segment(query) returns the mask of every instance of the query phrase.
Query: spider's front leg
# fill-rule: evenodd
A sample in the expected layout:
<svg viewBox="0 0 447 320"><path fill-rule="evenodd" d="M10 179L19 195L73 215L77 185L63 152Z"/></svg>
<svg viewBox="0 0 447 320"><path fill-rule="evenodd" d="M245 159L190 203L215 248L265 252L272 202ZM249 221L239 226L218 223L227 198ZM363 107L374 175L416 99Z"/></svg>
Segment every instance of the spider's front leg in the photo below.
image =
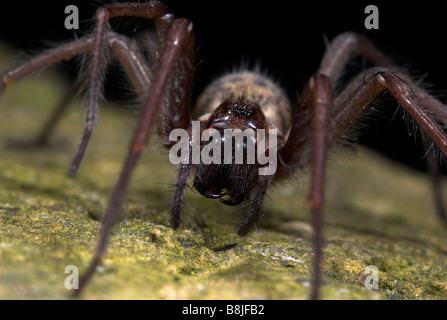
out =
<svg viewBox="0 0 447 320"><path fill-rule="evenodd" d="M104 60L109 48L116 54L144 106L138 126L135 131L128 156L112 196L105 218L104 224L92 263L80 282L80 289L73 294L78 296L91 277L106 249L111 228L113 227L120 204L132 172L147 143L154 116L159 112L159 134L162 141L167 147L169 133L176 128L188 129L190 122L189 116L194 52L194 40L192 32L192 25L188 20L182 19L174 20L166 7L160 1L149 1L145 3L117 3L104 6L98 9L96 16L96 25L94 34L52 49L30 59L19 65L0 74L0 96L6 86L21 79L25 75L53 64L82 54L91 53L91 69L89 87L89 100L85 131L78 150L68 174L74 174L78 168L88 145L96 118L96 112L100 89L101 74L106 64ZM156 73L152 75L137 45L126 38L111 31L107 20L118 17L135 17L155 20L158 51L161 56L155 55ZM58 113L54 118L60 118Z"/></svg>
<svg viewBox="0 0 447 320"><path fill-rule="evenodd" d="M299 102L294 111L292 126L286 143L279 151L278 155L281 166L278 170L277 177L281 178L288 174L289 170L300 169L310 164L312 166L311 181L308 197L308 203L312 219L314 252L312 286L311 299L319 299L321 282L321 269L323 242L323 230L324 220L323 213L325 181L325 170L329 145L329 121L333 108L332 87L329 78L323 74L312 77L304 89Z"/></svg>
<svg viewBox="0 0 447 320"><path fill-rule="evenodd" d="M400 104L413 117L423 130L440 148L447 156L447 136L443 129L447 123L447 107L419 87L405 74L398 69L391 60L379 51L364 37L351 33L345 33L337 37L328 49L323 59L317 76L312 79L304 90L294 114L293 123L286 143L279 153L280 161L285 166L278 172L279 177L284 176L290 168L301 168L309 164L313 166L309 202L313 220L315 249L312 293L311 297L315 299L319 297L320 277L320 265L322 258L322 225L323 221L322 208L324 200L324 171L327 150L339 140L358 117L382 91L388 89ZM352 53L363 56L380 67L370 69L362 73L351 82L332 103L331 88L336 85L344 66ZM316 85L318 77L321 84L320 90ZM324 119L329 115L330 121Z"/></svg>
<svg viewBox="0 0 447 320"><path fill-rule="evenodd" d="M323 212L325 181L325 173L328 149L329 118L332 107L332 89L329 80L326 76L315 76L311 81L311 89L313 89L313 98L312 100L314 117L311 161L312 165L311 182L309 197L309 206L311 211L312 223L314 231L314 248L315 252L313 268L313 281L311 298L316 300L319 296L319 289L321 285L321 270L323 239L323 224L324 226Z"/></svg>
<svg viewBox="0 0 447 320"><path fill-rule="evenodd" d="M429 95L415 84L404 74L398 71L381 68L373 68L364 72L354 79L350 85L345 89L341 93L334 101L334 108L330 120L328 134L328 147L332 146L340 139L359 116L381 92L388 89L401 106L405 109L434 143L447 155L447 135L443 129L447 124L444 120L444 112L438 112L438 107L442 104Z"/></svg>
<svg viewBox="0 0 447 320"><path fill-rule="evenodd" d="M115 223L122 199L134 168L142 152L146 148L154 118L159 111L160 117L159 134L163 142L166 134L175 127L187 129L189 125L189 114L191 90L193 58L194 54L194 41L192 31L192 25L188 20L179 19L172 22L167 33L164 50L159 60L158 66L147 96L142 113L130 145L130 149L117 183L113 191L105 217L99 241L92 261L87 272L82 277L79 284L79 289L73 294L78 297L93 275L105 252L112 227ZM165 121L170 113L172 121ZM177 79L181 79L182 83L176 83ZM172 117L174 111L177 117ZM171 86L176 86L173 91Z"/></svg>

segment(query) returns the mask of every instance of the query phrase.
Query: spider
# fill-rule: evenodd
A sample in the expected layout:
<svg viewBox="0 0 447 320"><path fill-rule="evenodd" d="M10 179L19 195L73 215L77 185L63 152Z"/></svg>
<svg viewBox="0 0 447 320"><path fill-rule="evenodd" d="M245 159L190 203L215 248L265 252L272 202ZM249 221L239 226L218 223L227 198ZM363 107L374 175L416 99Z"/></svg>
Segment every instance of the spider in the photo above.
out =
<svg viewBox="0 0 447 320"><path fill-rule="evenodd" d="M178 141L169 137L174 130L181 129L189 135L186 145L188 160L197 146L202 151L210 145L210 140L195 145L193 119L199 120L199 134L229 130L254 128L254 140L247 137L244 142L231 149L231 160L239 147L246 156L249 152L249 141L260 144L260 130L275 134L267 140L265 155L274 156L275 170L266 174L259 173L266 165L258 159L253 163L212 163L183 161L179 164L170 218L173 229L180 227L183 201L189 177L194 174L193 187L203 196L219 200L225 205L236 205L252 199L252 204L237 233L243 236L254 230L261 214L265 194L273 182L286 178L308 166L312 169L308 200L314 231L314 258L311 299L319 298L323 241L323 216L325 169L329 149L341 140L359 116L379 94L387 89L435 144L447 155L447 137L443 129L447 122L447 110L443 104L423 90L405 73L363 36L349 32L341 34L334 39L328 48L315 75L310 78L295 105L290 102L280 87L259 71L244 70L227 74L213 81L197 100L193 115L191 111L195 46L192 21L175 18L167 7L159 1L152 0L145 3L115 3L102 6L96 11L94 32L79 39L44 52L2 73L0 83L0 95L6 86L20 79L27 74L55 63L81 55L87 55L89 60L88 101L85 129L77 152L68 173L73 176L78 169L85 153L97 119L97 111L104 71L111 56L116 57L123 67L143 106L121 173L113 191L93 260L81 279L80 286L74 295L79 296L90 280L106 251L111 230L116 220L120 205L133 171L148 142L152 126L156 120L159 139L166 148L172 150ZM155 29L150 36L132 39L111 30L108 20L129 17L147 19L155 21ZM366 58L376 66L363 71L338 93L334 89L352 53ZM224 146L225 134L216 144Z"/></svg>

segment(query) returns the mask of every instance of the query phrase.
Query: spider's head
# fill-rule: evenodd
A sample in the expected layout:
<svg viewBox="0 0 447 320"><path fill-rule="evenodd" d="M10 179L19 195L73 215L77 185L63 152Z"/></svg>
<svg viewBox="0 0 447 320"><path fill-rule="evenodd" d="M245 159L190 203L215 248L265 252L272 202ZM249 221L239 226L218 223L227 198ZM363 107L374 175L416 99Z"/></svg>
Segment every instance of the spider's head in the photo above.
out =
<svg viewBox="0 0 447 320"><path fill-rule="evenodd" d="M268 130L268 125L264 115L259 105L243 97L235 99L229 99L220 104L212 114L208 121L208 128L214 128L218 130L229 129L238 129L242 130L249 129L255 130L260 129Z"/></svg>
<svg viewBox="0 0 447 320"><path fill-rule="evenodd" d="M257 183L258 171L260 165L257 158L258 130L263 128L265 135L268 131L269 126L261 109L256 103L242 97L235 99L228 99L219 105L209 118L205 126L208 131L207 139L201 146L201 163L197 165L194 181L194 188L202 195L209 198L218 198L223 203L229 205L236 205L249 198L251 192ZM204 161L204 155L208 157L208 161Z"/></svg>

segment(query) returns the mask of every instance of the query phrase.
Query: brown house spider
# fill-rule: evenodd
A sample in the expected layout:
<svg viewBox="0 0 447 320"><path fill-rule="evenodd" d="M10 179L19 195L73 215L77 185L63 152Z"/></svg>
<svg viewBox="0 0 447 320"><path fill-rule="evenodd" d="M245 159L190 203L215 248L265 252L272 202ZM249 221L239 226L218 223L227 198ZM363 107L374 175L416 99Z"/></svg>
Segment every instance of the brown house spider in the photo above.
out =
<svg viewBox="0 0 447 320"><path fill-rule="evenodd" d="M276 171L269 175L260 175L257 170L264 166L258 161L252 164L195 164L183 163L179 167L170 220L173 228L179 228L185 188L192 169L194 173L193 187L205 197L218 199L226 205L236 205L249 199L253 201L245 221L239 228L239 234L244 235L253 230L261 214L264 196L272 182L288 177L293 172L311 164L312 170L309 203L314 231L314 254L312 298L319 298L323 239L322 235L325 169L328 150L339 141L357 118L380 93L387 89L430 138L447 156L447 137L443 129L447 121L447 109L437 100L424 91L391 61L362 36L351 33L343 33L334 39L325 54L317 72L308 82L290 116L291 104L276 84L260 73L246 71L229 74L213 82L200 97L194 110L200 122L201 134L210 127L218 130L250 128L269 130L277 129L277 144L268 144L268 153L276 151ZM111 231L132 172L148 142L151 127L156 117L160 140L166 148L172 148L176 142L168 138L173 129L182 129L192 134L191 98L194 61L194 40L192 23L185 19L175 19L166 6L156 0L145 3L118 3L102 6L96 12L95 32L72 42L47 51L1 74L0 90L31 72L65 59L87 54L90 58L89 100L85 130L77 153L69 170L69 174L75 174L83 158L95 124L103 72L111 55L118 58L144 106L120 176L113 192L93 261L81 280L77 296L84 289L105 253ZM150 42L145 37L132 40L111 31L108 20L122 17L136 17L155 21L155 30ZM338 95L332 91L352 53L365 57L376 66L360 73ZM204 148L207 143L201 143L200 148Z"/></svg>

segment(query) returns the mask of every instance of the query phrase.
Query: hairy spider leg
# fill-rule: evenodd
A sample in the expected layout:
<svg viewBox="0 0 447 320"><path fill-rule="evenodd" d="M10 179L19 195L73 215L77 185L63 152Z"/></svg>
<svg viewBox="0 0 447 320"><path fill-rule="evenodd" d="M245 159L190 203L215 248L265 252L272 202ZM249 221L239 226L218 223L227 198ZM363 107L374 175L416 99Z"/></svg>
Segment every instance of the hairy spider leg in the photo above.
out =
<svg viewBox="0 0 447 320"><path fill-rule="evenodd" d="M166 13L167 9L157 1L151 1L144 4L122 4L118 3L104 6L98 10L106 10L107 15L101 14L99 20L109 19L121 16L126 17L130 16L148 18L155 18L158 36L158 45L164 51L154 78L137 49L132 46L125 38L104 28L100 27L100 38L102 33L107 33L107 43L118 57L130 80L141 100L147 101L132 143L130 152L112 196L100 241L90 268L81 280L80 290L75 292L74 296L79 296L83 287L87 284L106 249L109 234L116 218L116 213L118 209L132 171L147 142L154 113L158 108L160 113L159 130L160 139L164 142L168 141L169 132L175 128L188 128L190 123L189 115L194 53L194 39L192 33L192 24L184 19L173 20L173 15ZM17 81L27 74L45 67L95 50L97 41L95 35L90 35L80 39L50 50L28 60L16 67L1 74L0 89L0 96L6 85ZM87 125L74 163L81 158L91 134L91 127ZM167 97L165 92L171 77L181 79L174 84L174 93ZM181 115L175 121L167 119L174 111ZM177 60L182 60L186 63L177 70L175 69ZM93 78L99 77L98 72L99 68L94 68ZM150 85L153 77L157 84ZM99 96L95 92L93 101ZM96 103L89 103L89 109ZM52 116L59 119L59 114ZM99 86L92 90L97 92ZM158 107L162 104L165 110ZM71 166L70 173L74 173ZM106 23L102 21L99 25Z"/></svg>
<svg viewBox="0 0 447 320"><path fill-rule="evenodd" d="M405 108L416 121L429 135L447 156L447 136L435 119L436 114L427 110L431 108L427 104L423 104L415 93L415 85L407 80L405 75L397 71L391 70L384 68L372 68L358 75L351 84L346 88L340 94L334 101L335 109L332 119L331 134L331 144L338 140L360 114L372 101L377 95L386 89L389 89L391 93L401 106Z"/></svg>
<svg viewBox="0 0 447 320"><path fill-rule="evenodd" d="M181 215L184 197L184 192L187 186L187 181L189 177L191 166L191 164L181 164L177 174L177 179L175 185L174 184L175 190L172 199L172 204L170 218L170 223L173 229L177 229L179 227L182 220Z"/></svg>
<svg viewBox="0 0 447 320"><path fill-rule="evenodd" d="M370 61L377 66L385 67L400 72L402 78L409 83L413 82L392 61L376 48L368 39L361 35L350 32L346 32L341 34L334 39L323 57L318 73L327 75L331 80L334 87L340 76L342 69L348 60L351 53L365 57ZM446 207L442 196L438 165L434 151L429 149L433 147L431 143L426 143L423 135L423 147L427 150L426 161L432 181L432 186L434 194L434 199L436 206L436 210L441 220L447 227L447 218ZM426 109L434 114L442 123L447 123L447 107L429 94L415 85L412 85L412 91L419 101Z"/></svg>
<svg viewBox="0 0 447 320"><path fill-rule="evenodd" d="M118 35L110 31L106 28L100 27L99 35L89 35L82 38L53 49L48 50L39 55L27 60L15 67L2 73L0 77L0 97L6 85L10 84L19 80L24 76L30 73L61 61L70 59L76 56L92 52L95 57L99 55L99 57L93 59L93 70L91 75L92 81L92 85L89 96L89 104L87 110L87 114L86 127L78 150L68 173L74 175L79 166L84 154L90 138L97 115L96 108L100 88L98 84L100 68L100 53L97 48L104 46L102 40L98 43L98 39L102 39L105 33L107 34L108 44L115 52L128 73L132 83L135 87L140 98L144 97L143 92L143 87L147 88L151 75L149 70L143 66L142 60L137 57L136 50L129 45L126 46L127 52L121 48L124 46L123 39ZM110 19L120 15L152 18L166 14L167 10L163 5L156 1L151 1L143 4L115 4L105 6L97 10L103 12L105 8L108 14L105 18ZM49 133L48 133L60 118L63 112L64 107L62 102L55 111L41 134L45 140ZM138 76L147 80L141 81L132 80ZM132 72L137 66L144 70L138 72ZM106 22L96 23L102 26ZM150 10L154 14L148 14ZM98 19L102 21L104 18Z"/></svg>
<svg viewBox="0 0 447 320"><path fill-rule="evenodd" d="M95 125L97 120L98 102L100 94L102 79L102 74L107 64L107 41L106 36L109 34L110 28L108 21L113 18L118 17L139 17L147 19L154 19L170 12L164 5L157 1L150 1L146 3L118 3L102 6L96 12L95 38L92 54L92 61L89 85L89 95L88 106L86 112L85 127L83 135L77 152L68 172L69 175L75 175L84 156L88 146Z"/></svg>
<svg viewBox="0 0 447 320"><path fill-rule="evenodd" d="M326 75L329 79L333 88L334 88L338 80L352 53L366 58L375 65L392 68L396 67L393 61L391 60L374 46L368 39L361 35L350 32L345 32L333 39L330 45L327 49L323 57L317 74L321 74Z"/></svg>
<svg viewBox="0 0 447 320"><path fill-rule="evenodd" d="M270 185L273 180L274 175L259 175L258 179L256 192L253 199L252 204L246 218L246 221L239 226L238 231L238 235L244 236L254 229L256 229L256 224L262 212L262 208L264 201L265 195Z"/></svg>
<svg viewBox="0 0 447 320"><path fill-rule="evenodd" d="M323 214L325 175L325 171L328 149L329 118L332 108L332 89L328 78L323 75L316 75L311 81L313 111L314 115L312 146L312 163L311 182L309 196L309 204L314 232L314 257L311 299L317 299L319 296L319 291L321 284L321 271L323 240L323 227L324 223Z"/></svg>
<svg viewBox="0 0 447 320"><path fill-rule="evenodd" d="M334 101L334 107L335 111L331 116L330 131L329 135L330 139L329 146L333 145L346 131L373 100L376 96L386 89L389 89L394 97L399 103L415 120L428 134L447 156L447 136L432 115L418 99L417 95L413 94L414 84L408 82L402 79L404 76L395 71L390 71L384 68L372 68L362 73L344 90L340 94Z"/></svg>
<svg viewBox="0 0 447 320"><path fill-rule="evenodd" d="M4 72L0 76L0 97L5 87L5 86L17 81L23 77L30 73L61 61L70 59L76 56L90 52L93 48L94 40L94 36L87 36L80 39L47 51L22 63L18 66ZM116 33L110 32L108 41L111 48L117 55L121 63L129 76L131 82L140 98L144 99L152 74L145 64L143 59L139 55L136 49L131 46L126 39ZM78 89L78 86L73 86L63 97L44 126L35 142L38 144L45 144L57 123L61 118L65 111L69 100L74 96Z"/></svg>
<svg viewBox="0 0 447 320"><path fill-rule="evenodd" d="M73 293L75 297L79 296L91 278L101 260L106 250L111 230L115 222L122 198L125 192L133 170L142 152L147 145L153 120L156 113L162 103L170 78L174 72L175 65L180 56L193 58L192 31L192 25L188 20L182 19L177 19L172 23L166 38L166 47L160 58L158 67L153 80L152 84L149 89L149 93L132 140L129 152L123 167L118 181L113 191L111 199L105 217L101 233L100 239L97 245L93 259L86 273L81 277L78 290ZM192 73L192 69L187 70Z"/></svg>
<svg viewBox="0 0 447 320"><path fill-rule="evenodd" d="M372 101L385 89L389 89L395 98L408 112L441 149L447 156L447 136L437 121L447 124L447 108L443 104L413 83L409 77L398 69L391 61L379 51L364 37L351 33L344 33L334 39L325 54L316 77L326 76L327 80L320 80L325 88L319 92L315 92L315 76L304 89L293 115L293 121L289 136L288 140L278 154L281 167L276 174L281 178L288 169L301 168L312 163L313 168L309 200L313 220L315 248L313 283L311 295L311 299L318 299L320 294L321 278L321 266L323 241L321 224L323 219L322 208L324 200L324 194L323 189L324 165L326 150L332 146L345 134L347 130ZM323 120L319 120L321 109L315 114L319 108L316 103L320 98L324 101L330 101L328 82L333 88L352 52L365 57L382 68L373 68L363 72L358 76L330 103L323 103L330 111L329 127L324 129ZM327 136L328 141L324 144L322 138L315 135ZM318 204L316 211L314 203L316 199Z"/></svg>
<svg viewBox="0 0 447 320"><path fill-rule="evenodd" d="M69 59L82 54L87 53L92 50L92 46L94 42L94 37L90 35L75 41L68 43L57 48L52 49L30 59L25 61L19 65L3 72L0 79L0 94L2 93L6 85L8 85L19 80L24 76L28 74L63 60Z"/></svg>

